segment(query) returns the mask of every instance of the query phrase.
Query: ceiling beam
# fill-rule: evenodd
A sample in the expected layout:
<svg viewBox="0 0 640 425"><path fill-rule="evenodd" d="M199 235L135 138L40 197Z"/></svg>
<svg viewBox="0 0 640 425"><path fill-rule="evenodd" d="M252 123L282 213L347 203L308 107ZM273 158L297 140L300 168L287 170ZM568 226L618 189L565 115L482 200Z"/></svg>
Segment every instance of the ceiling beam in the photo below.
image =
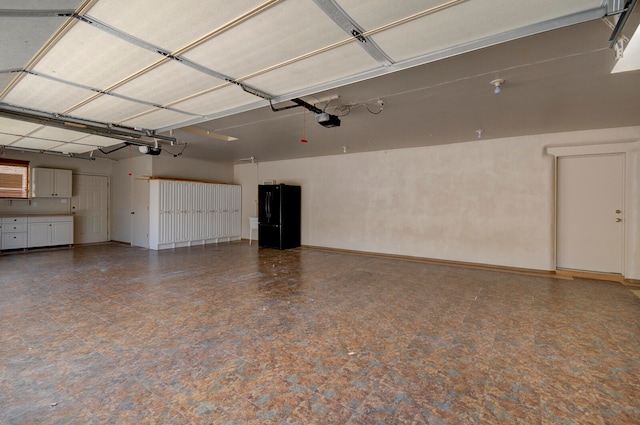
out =
<svg viewBox="0 0 640 425"><path fill-rule="evenodd" d="M130 142L137 142L143 144L151 144L157 141L163 141L173 143L177 142L176 138L157 134L153 130L133 128L110 123L99 122L46 112L29 109L6 104L0 102L0 116L17 120L30 122L42 125L60 128L68 130L107 137Z"/></svg>

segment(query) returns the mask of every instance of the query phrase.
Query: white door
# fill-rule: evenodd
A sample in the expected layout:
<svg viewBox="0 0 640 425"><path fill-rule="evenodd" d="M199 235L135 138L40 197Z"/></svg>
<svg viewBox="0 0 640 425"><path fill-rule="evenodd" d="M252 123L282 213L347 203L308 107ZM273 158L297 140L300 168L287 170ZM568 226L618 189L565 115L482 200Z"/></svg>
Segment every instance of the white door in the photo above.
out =
<svg viewBox="0 0 640 425"><path fill-rule="evenodd" d="M105 242L109 240L108 221L109 184L107 176L73 174L73 194L71 202L74 215L74 244Z"/></svg>
<svg viewBox="0 0 640 425"><path fill-rule="evenodd" d="M558 158L557 249L557 268L605 273L622 274L623 267L624 183L624 154L563 157Z"/></svg>
<svg viewBox="0 0 640 425"><path fill-rule="evenodd" d="M131 211L132 223L131 242L132 246L136 246L145 248L149 248L149 200L150 196L149 180L133 178L132 203Z"/></svg>

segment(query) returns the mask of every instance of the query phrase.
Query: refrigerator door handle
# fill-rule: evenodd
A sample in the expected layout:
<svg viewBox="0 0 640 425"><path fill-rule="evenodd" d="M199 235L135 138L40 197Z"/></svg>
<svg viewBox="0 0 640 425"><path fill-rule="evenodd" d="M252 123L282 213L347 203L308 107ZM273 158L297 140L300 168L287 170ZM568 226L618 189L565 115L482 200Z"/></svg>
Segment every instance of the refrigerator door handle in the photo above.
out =
<svg viewBox="0 0 640 425"><path fill-rule="evenodd" d="M271 213L270 214L271 193L269 192L267 192L265 196L266 196L265 203L265 209L266 217L268 222L270 221Z"/></svg>

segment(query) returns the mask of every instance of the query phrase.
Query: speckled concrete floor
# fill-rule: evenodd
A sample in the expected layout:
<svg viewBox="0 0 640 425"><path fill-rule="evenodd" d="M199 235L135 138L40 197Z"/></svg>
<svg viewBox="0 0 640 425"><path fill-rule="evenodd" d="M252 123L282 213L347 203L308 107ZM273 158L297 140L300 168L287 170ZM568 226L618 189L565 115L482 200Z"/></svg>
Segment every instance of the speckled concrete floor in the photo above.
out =
<svg viewBox="0 0 640 425"><path fill-rule="evenodd" d="M0 423L13 424L538 424L640 424L640 299L621 284L583 280L569 281L302 249L278 251L234 243L157 252L111 244L45 252L0 256Z"/></svg>

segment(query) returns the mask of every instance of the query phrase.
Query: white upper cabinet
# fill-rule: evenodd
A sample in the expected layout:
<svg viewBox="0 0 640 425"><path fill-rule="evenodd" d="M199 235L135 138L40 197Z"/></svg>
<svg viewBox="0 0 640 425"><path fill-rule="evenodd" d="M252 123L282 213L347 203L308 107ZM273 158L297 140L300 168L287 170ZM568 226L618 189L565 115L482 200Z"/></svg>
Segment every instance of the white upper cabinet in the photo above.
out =
<svg viewBox="0 0 640 425"><path fill-rule="evenodd" d="M31 177L32 183L32 188L31 197L52 197L71 198L72 194L72 171L70 170L46 168L33 168Z"/></svg>

